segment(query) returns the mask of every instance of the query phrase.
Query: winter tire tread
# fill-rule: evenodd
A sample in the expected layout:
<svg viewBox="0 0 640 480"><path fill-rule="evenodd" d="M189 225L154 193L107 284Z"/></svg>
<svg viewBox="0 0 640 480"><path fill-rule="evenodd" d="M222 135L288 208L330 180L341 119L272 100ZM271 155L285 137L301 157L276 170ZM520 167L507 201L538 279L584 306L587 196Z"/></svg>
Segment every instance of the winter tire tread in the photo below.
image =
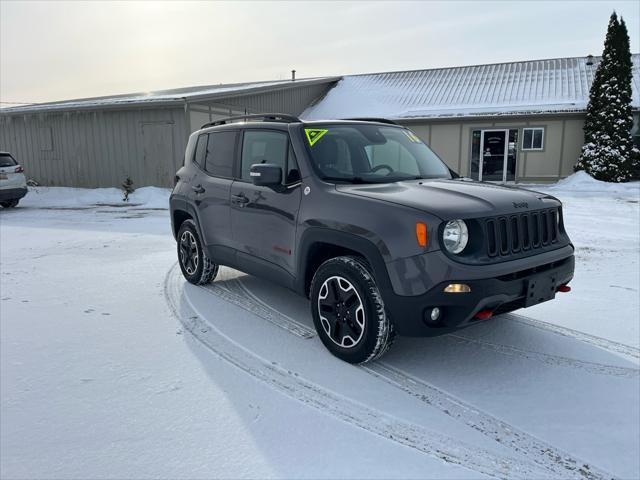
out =
<svg viewBox="0 0 640 480"><path fill-rule="evenodd" d="M325 261L315 272L311 285L311 308L318 334L326 347L336 356L350 363L361 364L377 360L387 352L395 340L395 330L392 320L386 311L385 306L374 278L364 260L354 256L340 256ZM362 291L368 305L366 319L366 333L357 346L351 348L355 351L346 351L332 343L320 325L316 299L322 283L332 272L341 272L349 276L349 280L356 283L356 287Z"/></svg>
<svg viewBox="0 0 640 480"><path fill-rule="evenodd" d="M219 265L214 262L207 254L203 246L195 223L193 220L187 219L181 225L177 236L178 242L178 258L180 267L185 278L191 283L197 285L204 285L212 282L218 274L219 269ZM199 257L202 259L193 275L188 274L180 261L179 243L182 233L187 229L193 234L196 239Z"/></svg>

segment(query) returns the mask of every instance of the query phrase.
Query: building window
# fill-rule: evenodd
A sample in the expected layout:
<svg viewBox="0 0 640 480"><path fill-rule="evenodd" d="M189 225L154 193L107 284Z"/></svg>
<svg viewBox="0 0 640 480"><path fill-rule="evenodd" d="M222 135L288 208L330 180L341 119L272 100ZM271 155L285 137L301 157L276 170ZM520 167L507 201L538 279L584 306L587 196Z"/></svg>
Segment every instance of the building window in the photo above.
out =
<svg viewBox="0 0 640 480"><path fill-rule="evenodd" d="M537 128L523 128L522 150L543 150L544 144L544 128L541 127Z"/></svg>

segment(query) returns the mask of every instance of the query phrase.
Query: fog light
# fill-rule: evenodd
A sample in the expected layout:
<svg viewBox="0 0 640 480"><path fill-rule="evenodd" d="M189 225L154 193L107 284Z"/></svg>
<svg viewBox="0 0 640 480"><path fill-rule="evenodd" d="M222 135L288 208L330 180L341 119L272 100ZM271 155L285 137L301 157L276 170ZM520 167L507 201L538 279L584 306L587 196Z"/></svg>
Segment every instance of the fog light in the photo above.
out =
<svg viewBox="0 0 640 480"><path fill-rule="evenodd" d="M435 322L436 321L439 319L440 315L440 310L438 307L434 307L431 311L430 315L431 321Z"/></svg>
<svg viewBox="0 0 640 480"><path fill-rule="evenodd" d="M450 284L446 287L444 288L444 292L449 293L467 293L471 292L471 290L469 286L465 284L459 284L455 283L457 284Z"/></svg>

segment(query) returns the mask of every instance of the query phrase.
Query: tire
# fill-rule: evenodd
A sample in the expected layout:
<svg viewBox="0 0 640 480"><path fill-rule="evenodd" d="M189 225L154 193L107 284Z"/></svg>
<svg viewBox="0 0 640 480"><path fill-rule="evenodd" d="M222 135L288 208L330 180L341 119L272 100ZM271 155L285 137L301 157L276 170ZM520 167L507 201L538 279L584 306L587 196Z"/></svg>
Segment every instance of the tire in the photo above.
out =
<svg viewBox="0 0 640 480"><path fill-rule="evenodd" d="M207 255L203 248L196 226L193 220L187 219L181 225L177 237L177 247L178 261L182 272L186 280L191 283L197 285L201 285L209 283L214 280L220 267L212 261Z"/></svg>
<svg viewBox="0 0 640 480"><path fill-rule="evenodd" d="M3 201L5 202L0 202L0 205L4 208L13 208L17 206L19 202L19 199L13 199L15 200Z"/></svg>
<svg viewBox="0 0 640 480"><path fill-rule="evenodd" d="M386 311L385 307L374 278L365 262L358 257L342 256L325 261L315 272L310 288L311 310L316 330L325 347L336 357L353 364L359 364L377 360L390 348L395 337L393 323Z"/></svg>

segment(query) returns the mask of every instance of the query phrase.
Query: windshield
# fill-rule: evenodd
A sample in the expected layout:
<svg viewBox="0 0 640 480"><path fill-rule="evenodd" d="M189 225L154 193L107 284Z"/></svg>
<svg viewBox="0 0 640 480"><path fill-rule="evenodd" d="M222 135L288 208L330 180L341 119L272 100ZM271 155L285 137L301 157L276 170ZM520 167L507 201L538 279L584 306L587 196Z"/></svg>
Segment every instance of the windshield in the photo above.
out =
<svg viewBox="0 0 640 480"><path fill-rule="evenodd" d="M10 154L2 153L0 153L0 168L5 167L9 167L17 165L17 163Z"/></svg>
<svg viewBox="0 0 640 480"><path fill-rule="evenodd" d="M451 174L447 166L412 132L404 128L362 124L330 125L309 128L304 128L312 160L323 179L332 181L348 183L387 183L410 179L451 178Z"/></svg>

